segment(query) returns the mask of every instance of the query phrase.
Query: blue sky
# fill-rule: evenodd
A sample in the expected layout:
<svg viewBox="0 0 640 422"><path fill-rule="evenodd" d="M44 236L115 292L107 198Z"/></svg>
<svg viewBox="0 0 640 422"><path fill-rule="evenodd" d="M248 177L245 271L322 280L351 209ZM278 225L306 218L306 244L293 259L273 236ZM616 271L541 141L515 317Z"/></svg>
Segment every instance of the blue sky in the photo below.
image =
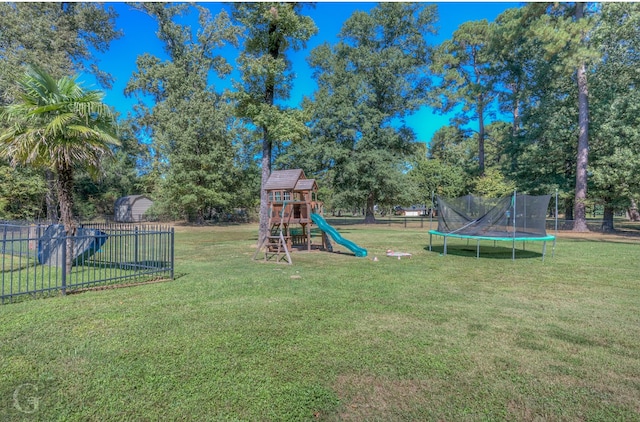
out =
<svg viewBox="0 0 640 422"><path fill-rule="evenodd" d="M156 37L157 26L149 16L134 10L126 3L106 3L114 8L119 14L116 24L124 33L123 37L113 42L109 51L98 55L101 69L112 74L116 78L112 89L106 91L105 102L113 107L124 116L131 111L137 99L124 97L124 87L136 68L136 57L147 52L162 59L166 58L161 42ZM312 17L318 28L318 34L307 43L307 48L291 55L296 78L289 102L292 106L298 105L304 96L312 96L316 86L311 77L311 71L306 62L306 57L314 47L325 42L334 43L343 23L357 10L369 11L376 3L354 2L319 2L312 8L305 8L304 13ZM438 35L427 37L428 42L435 45L449 38L462 22L485 19L491 22L502 12L508 8L519 7L522 3L500 2L443 2L437 3L439 19L437 23ZM430 109L426 107L406 119L406 124L416 132L418 140L428 142L432 136L440 127L448 125L450 117L437 115ZM222 7L229 9L230 5L217 2L199 3L210 9L214 16ZM85 75L81 78L87 88L100 89L92 77ZM234 57L231 51L226 55L233 65ZM196 14L193 13L195 27Z"/></svg>

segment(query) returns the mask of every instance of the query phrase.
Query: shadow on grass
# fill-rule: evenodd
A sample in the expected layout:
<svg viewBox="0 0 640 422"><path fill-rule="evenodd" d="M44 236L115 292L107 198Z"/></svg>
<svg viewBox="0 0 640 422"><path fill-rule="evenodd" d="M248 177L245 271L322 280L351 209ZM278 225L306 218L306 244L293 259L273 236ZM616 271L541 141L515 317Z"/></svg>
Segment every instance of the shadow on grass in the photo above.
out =
<svg viewBox="0 0 640 422"><path fill-rule="evenodd" d="M507 259L511 260L513 257L511 247L493 246L486 246L480 245L479 258L498 259ZM461 256L475 258L477 257L477 250L476 245L466 245L454 244L456 245L447 244L447 255ZM541 259L543 255L539 252L531 250L515 249L515 259L521 259L534 258ZM444 245L435 245L430 249L432 253L444 254ZM429 252L429 246L425 246L424 249ZM549 255L550 250L548 245L547 248L547 255Z"/></svg>
<svg viewBox="0 0 640 422"><path fill-rule="evenodd" d="M128 283L118 282L108 282L91 285L84 287L72 288L66 289L66 294L68 295L94 291L110 290L134 287L145 285L171 282L176 280L175 276L173 279L169 278L158 277L143 280L127 282Z"/></svg>
<svg viewBox="0 0 640 422"><path fill-rule="evenodd" d="M26 263L28 264L24 264L16 265L0 268L0 273L4 273L19 272L29 268L35 267L33 266L38 265L40 264Z"/></svg>
<svg viewBox="0 0 640 422"><path fill-rule="evenodd" d="M171 266L170 262L166 261L152 260L142 260L138 261L122 262L100 261L88 261L73 267L79 269L84 267L88 268L109 269L132 270L132 271L139 270L153 270L158 272L170 270Z"/></svg>
<svg viewBox="0 0 640 422"><path fill-rule="evenodd" d="M613 231L615 232L601 233L579 233L567 232L558 235L558 239L565 240L569 240L575 242L589 242L604 243L617 244L640 245L640 237L637 233L630 232Z"/></svg>

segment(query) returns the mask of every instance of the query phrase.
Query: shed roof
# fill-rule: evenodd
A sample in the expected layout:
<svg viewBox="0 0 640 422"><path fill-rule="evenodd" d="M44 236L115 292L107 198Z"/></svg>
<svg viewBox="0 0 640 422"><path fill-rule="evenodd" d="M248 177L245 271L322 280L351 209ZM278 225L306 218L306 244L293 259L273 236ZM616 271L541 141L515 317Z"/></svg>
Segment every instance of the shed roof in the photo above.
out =
<svg viewBox="0 0 640 422"><path fill-rule="evenodd" d="M270 176L265 185L265 190L276 190L280 189L287 190L293 190L300 179L305 179L304 173L302 169L293 169L289 170L281 170L273 171Z"/></svg>
<svg viewBox="0 0 640 422"><path fill-rule="evenodd" d="M132 204L136 202L138 200L142 198L149 200L151 200L148 196L144 195L128 195L130 196L126 196L118 198L115 203L115 206L118 206L126 204Z"/></svg>

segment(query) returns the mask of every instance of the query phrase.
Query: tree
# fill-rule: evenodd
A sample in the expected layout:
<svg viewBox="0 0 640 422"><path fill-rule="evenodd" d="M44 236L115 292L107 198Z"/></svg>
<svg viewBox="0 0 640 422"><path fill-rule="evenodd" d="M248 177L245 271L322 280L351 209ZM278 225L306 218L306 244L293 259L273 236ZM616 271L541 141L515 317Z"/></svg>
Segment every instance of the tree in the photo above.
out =
<svg viewBox="0 0 640 422"><path fill-rule="evenodd" d="M93 74L103 87L111 87L112 77L99 69L96 54L107 51L111 42L123 35L115 28L117 14L112 8L99 3L9 2L1 2L0 7L0 106L13 103L19 92L15 81L19 80L27 64L32 63L37 64L55 78L59 78L65 75L87 72ZM46 169L44 173L49 188L46 196L47 218L51 221L58 220L53 175Z"/></svg>
<svg viewBox="0 0 640 422"><path fill-rule="evenodd" d="M584 164L585 153L584 142L588 133L588 115L585 111L585 79L578 85L578 70L584 62L587 71L598 56L591 43L582 42L592 24L591 19L575 19L576 5L572 3L531 3L521 8L508 10L498 17L494 26L492 48L496 61L492 69L495 75L502 110L512 109L514 114L514 124L511 138L507 140L504 151L508 158L502 167L506 174L518 181L518 186L530 192L558 188L565 205L565 219L584 221L584 208L578 209L586 204L586 174ZM576 206L576 191L581 198ZM585 189L578 187L584 181Z"/></svg>
<svg viewBox="0 0 640 422"><path fill-rule="evenodd" d="M589 144L589 97L586 62L580 61L577 68L578 102L578 114L579 118L578 125L579 128L576 177L575 210L575 221L573 230L580 232L588 231L586 219L587 177L588 156ZM584 3L577 2L575 8L575 19L579 20L584 18ZM580 37L580 41L584 42L586 35L585 30Z"/></svg>
<svg viewBox="0 0 640 422"><path fill-rule="evenodd" d="M19 101L5 108L1 115L9 127L0 134L0 158L8 158L13 166L24 165L49 169L55 174L61 217L67 237L66 267L69 274L72 263L73 237L77 231L73 216L73 195L74 173L80 166L97 174L105 157L111 154L110 146L120 144L115 134L116 126L114 117L109 107L102 102L103 94L98 91L86 91L73 78L63 77L56 80L38 67L31 67L20 82L21 96Z"/></svg>
<svg viewBox="0 0 640 422"><path fill-rule="evenodd" d="M65 75L91 72L104 87L111 87L112 77L99 69L95 54L107 51L111 42L122 36L122 32L116 29L115 22L117 15L113 8L100 3L46 2L22 2L6 3L2 2L0 8L0 105L5 105L13 102L16 92L15 80L19 80L26 64L33 63L37 64L55 78L59 78Z"/></svg>
<svg viewBox="0 0 640 422"><path fill-rule="evenodd" d="M456 118L459 126L474 120L478 121L478 170L480 175L484 174L485 168L485 120L491 112L491 107L496 95L494 87L495 79L491 71L493 60L490 47L492 32L486 20L465 22L454 33L452 38L442 43L435 51L431 68L441 79L434 104L439 111L447 113L456 110Z"/></svg>
<svg viewBox="0 0 640 422"><path fill-rule="evenodd" d="M468 176L462 168L448 164L437 158L428 158L424 157L416 162L412 168L408 173L409 184L414 192L414 198L419 198L419 202L431 203L432 194L450 198L461 196L467 191L468 180Z"/></svg>
<svg viewBox="0 0 640 422"><path fill-rule="evenodd" d="M636 4L603 3L597 15L594 28L590 35L590 40L602 55L602 59L594 64L590 79L590 107L593 111L590 126L589 160L590 180L590 196L604 207L603 226L604 230L614 230L614 211L628 209L630 217L634 215L632 208L634 201L640 194L640 180L637 176L637 170L640 166L640 108L640 96L636 88L640 82L637 70L640 63L640 6Z"/></svg>
<svg viewBox="0 0 640 422"><path fill-rule="evenodd" d="M429 157L438 159L443 163L458 167L466 171L470 170L473 160L473 150L470 139L466 135L464 130L454 126L444 126L435 132L429 144L428 153Z"/></svg>
<svg viewBox="0 0 640 422"><path fill-rule="evenodd" d="M496 198L506 196L513 192L516 187L515 183L506 179L498 169L494 168L489 168L485 173L485 174L476 178L472 182L472 187L471 191L481 196Z"/></svg>
<svg viewBox="0 0 640 422"><path fill-rule="evenodd" d="M46 194L47 188L46 184L41 175L31 169L18 167L14 168L3 163L0 166L0 219L5 220L32 220L41 217L43 209L43 200Z"/></svg>
<svg viewBox="0 0 640 422"><path fill-rule="evenodd" d="M202 224L207 213L214 207L225 207L230 203L238 177L234 167L234 132L229 129L233 127L233 106L226 95L218 93L209 81L210 71L222 79L232 71L230 65L217 51L228 43L236 44L240 29L233 25L227 13L223 10L213 19L208 9L195 5L199 15L200 29L196 35L190 28L175 21L187 12L190 8L187 4L175 5L156 3L142 3L135 7L157 20L158 26L158 36L164 43L169 60L163 61L148 53L138 58L136 71L127 85L125 93L152 97L153 105L149 107L141 100L136 110L138 124L153 142L162 179L155 199L161 208L175 216L181 216Z"/></svg>
<svg viewBox="0 0 640 422"><path fill-rule="evenodd" d="M262 145L261 156L261 171L259 243L268 235L268 198L264 187L271 173L273 147L278 142L295 142L307 135L308 131L305 125L303 115L278 104L278 100L287 100L293 81L290 63L286 54L291 50L295 51L305 47L306 42L318 31L311 17L300 15L303 5L299 3L235 3L234 17L245 26L246 32L245 44L238 61L242 77L242 84L236 84L236 97L238 101L237 114L257 128Z"/></svg>
<svg viewBox="0 0 640 422"><path fill-rule="evenodd" d="M144 184L144 179L148 177L146 165L150 151L150 145L138 142L133 124L132 119L119 120L119 134L120 146L112 147L113 159L103 162L103 172L98 180L86 171L79 171L76 175L74 184L75 188L74 215L80 215L86 219L95 217L97 215L112 215L114 211L113 207L116 200L123 196L140 193L150 193Z"/></svg>
<svg viewBox="0 0 640 422"><path fill-rule="evenodd" d="M559 3L552 4L546 3L533 5L529 9L530 13L529 17L534 19L531 29L531 33L539 42L545 60L552 64L552 69L558 76L566 78L571 75L575 85L576 133L578 142L575 148L575 194L573 202L574 231L588 231L586 219L588 149L589 137L589 98L587 78L588 67L598 58L598 53L587 41L589 32L593 24L592 20L584 15L584 3Z"/></svg>
<svg viewBox="0 0 640 422"><path fill-rule="evenodd" d="M577 90L573 79L561 77L547 69L552 63L547 63L536 76L536 85L526 87L532 99L523 104L522 120L523 124L520 134L509 142L507 152L511 159L507 160L503 169L512 179L517 180L518 189L533 193L548 193L558 189L563 203L565 219L573 221L575 191L576 145L574 141L577 136Z"/></svg>
<svg viewBox="0 0 640 422"><path fill-rule="evenodd" d="M315 142L322 145L324 161L329 165L337 202L349 203L355 206L365 204L365 222L375 222L374 205L392 205L404 187L404 176L414 152L415 133L403 123L404 118L425 104L430 85L428 74L429 49L424 36L434 33L435 7L418 4L382 3L372 9L370 13L356 12L346 21L339 35L339 42L331 48L327 43L313 50L310 60L318 86L312 103L308 108L312 114L312 136Z"/></svg>

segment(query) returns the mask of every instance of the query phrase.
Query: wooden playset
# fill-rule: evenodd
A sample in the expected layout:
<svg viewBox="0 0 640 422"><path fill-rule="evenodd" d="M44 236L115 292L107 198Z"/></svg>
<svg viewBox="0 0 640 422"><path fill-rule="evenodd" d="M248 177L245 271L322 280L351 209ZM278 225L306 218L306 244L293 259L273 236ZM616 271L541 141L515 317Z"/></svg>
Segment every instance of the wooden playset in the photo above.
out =
<svg viewBox="0 0 640 422"><path fill-rule="evenodd" d="M352 251L356 257L367 257L367 250L346 239L323 218L323 203L317 200L318 187L315 179L307 179L301 169L273 171L265 185L268 198L269 219L268 224L270 228L269 235L265 237L257 249L254 259L264 250L264 261L275 258L276 263L285 260L290 264L292 263L289 251L293 248L310 251L314 248L333 252L332 241ZM315 224L320 231L321 243L313 244L312 237L312 228Z"/></svg>
<svg viewBox="0 0 640 422"><path fill-rule="evenodd" d="M323 214L323 203L317 200L318 187L315 179L307 179L302 169L292 169L290 170L280 170L272 172L265 186L268 197L270 237L269 238L269 246L273 249L283 240L288 250L295 247L310 251L313 247L311 230L313 223L311 217L312 213ZM317 247L325 248L324 236L320 236L323 238L322 244Z"/></svg>

